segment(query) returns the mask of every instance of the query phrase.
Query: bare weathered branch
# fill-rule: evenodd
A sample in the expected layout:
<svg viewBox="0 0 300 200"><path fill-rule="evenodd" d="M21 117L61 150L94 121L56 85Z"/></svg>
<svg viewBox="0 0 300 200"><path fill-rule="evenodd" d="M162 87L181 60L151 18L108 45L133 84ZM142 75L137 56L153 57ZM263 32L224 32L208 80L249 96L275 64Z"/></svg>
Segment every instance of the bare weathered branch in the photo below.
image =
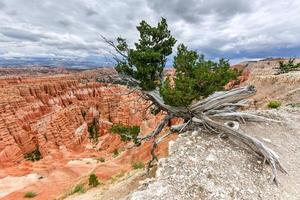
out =
<svg viewBox="0 0 300 200"><path fill-rule="evenodd" d="M249 113L236 111L241 107L249 106L247 98L254 95L256 92L255 86L247 86L243 87L221 92L217 92L204 99L197 102L189 106L188 108L184 107L176 107L168 105L165 103L158 90L148 91L141 91L145 99L151 101L156 106L168 113L164 119L159 124L154 131L143 137L138 138L140 142L147 140L154 139L153 145L151 151L152 158L148 164L148 167L151 167L153 162L158 159L155 154L155 150L158 144L169 135L174 132L180 133L193 125L194 124L203 126L208 131L221 135L225 134L243 143L255 154L267 161L270 165L272 170L274 183L278 184L277 174L276 170L277 168L286 173L285 171L279 162L278 156L269 148L265 146L262 142L255 138L246 134L242 133L238 130L238 126L229 126L232 123L222 124L214 120L229 120L245 122L246 121L261 122L265 121L272 122L280 122L282 121L275 120ZM156 140L157 137L172 117L183 118L187 122L183 124L172 126L167 134ZM130 82L136 87L138 88L138 81L129 77L123 76L125 77L118 76L108 80L116 79L116 82L122 84ZM232 122L233 124L238 122Z"/></svg>
<svg viewBox="0 0 300 200"><path fill-rule="evenodd" d="M155 130L153 131L147 135L143 137L139 137L138 140L140 141L149 140L155 137L162 131L165 126L170 120L171 119L173 118L173 114L169 114L165 116L163 120L159 123Z"/></svg>
<svg viewBox="0 0 300 200"><path fill-rule="evenodd" d="M216 114L209 116L215 119L230 120L239 120L241 119L245 121L260 122L268 121L271 122L283 123L282 121L276 120L275 120L261 116L256 115L242 112L230 112L226 113L222 113Z"/></svg>
<svg viewBox="0 0 300 200"><path fill-rule="evenodd" d="M239 88L227 91L221 92L217 92L205 99L196 103L191 105L189 109L193 112L197 112L198 113L217 108L218 107L227 103L231 103L236 102L254 95L256 92L256 90L254 86L247 86L245 87Z"/></svg>
<svg viewBox="0 0 300 200"><path fill-rule="evenodd" d="M128 59L128 55L125 54L118 49L116 45L113 41L108 39L102 35L99 36L103 39L103 41L106 43L111 47L119 54L126 59Z"/></svg>

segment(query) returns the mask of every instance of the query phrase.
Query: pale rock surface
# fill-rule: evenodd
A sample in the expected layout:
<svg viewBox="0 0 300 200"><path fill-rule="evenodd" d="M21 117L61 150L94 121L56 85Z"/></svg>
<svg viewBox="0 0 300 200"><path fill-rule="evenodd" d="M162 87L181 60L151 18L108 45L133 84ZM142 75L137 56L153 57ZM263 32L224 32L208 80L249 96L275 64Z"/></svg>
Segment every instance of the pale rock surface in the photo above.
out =
<svg viewBox="0 0 300 200"><path fill-rule="evenodd" d="M262 111L255 111L255 112L268 117L274 117L278 119L285 120L286 124L271 124L267 129L263 129L264 123L258 125L254 123L248 123L242 126L243 130L259 138L269 138L273 143L266 143L279 154L281 162L290 175L285 175L278 172L280 184L278 188L270 182L271 174L270 169L267 165L262 168L262 161L228 139L221 139L217 135L201 132L197 135L190 132L183 133L177 140L171 143L170 156L159 160L158 168L156 172L156 178L147 180L140 185L139 189L128 196L125 200L160 200L164 199L173 200L197 200L201 199L218 200L231 200L235 199L256 200L265 200L269 199L276 200L296 200L300 199L300 170L299 151L300 135L300 115L300 109L286 107L278 110ZM289 139L282 140L284 137Z"/></svg>

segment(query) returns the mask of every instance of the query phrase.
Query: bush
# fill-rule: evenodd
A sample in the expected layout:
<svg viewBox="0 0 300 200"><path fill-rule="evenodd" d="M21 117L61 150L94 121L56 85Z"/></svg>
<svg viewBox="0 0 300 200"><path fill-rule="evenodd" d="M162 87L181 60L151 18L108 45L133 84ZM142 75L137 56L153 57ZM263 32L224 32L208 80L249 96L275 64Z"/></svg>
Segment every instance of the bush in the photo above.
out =
<svg viewBox="0 0 300 200"><path fill-rule="evenodd" d="M39 150L39 148L36 148L33 152L29 153L24 156L25 159L33 162L36 161L40 160L42 158L41 154Z"/></svg>
<svg viewBox="0 0 300 200"><path fill-rule="evenodd" d="M132 164L132 168L136 170L136 169L140 169L144 168L144 163L140 161L141 162L136 162Z"/></svg>
<svg viewBox="0 0 300 200"><path fill-rule="evenodd" d="M282 61L279 61L279 67L277 69L279 70L277 74L281 74L291 72L289 71L293 71L300 70L300 63L296 64L294 63L295 59L296 58L290 58L288 62L286 63Z"/></svg>
<svg viewBox="0 0 300 200"><path fill-rule="evenodd" d="M272 108L275 109L281 106L281 102L280 101L272 100L273 101L269 101L268 106L267 104L268 108Z"/></svg>
<svg viewBox="0 0 300 200"><path fill-rule="evenodd" d="M96 160L101 162L105 162L105 158L101 157L99 158L96 159Z"/></svg>
<svg viewBox="0 0 300 200"><path fill-rule="evenodd" d="M116 149L113 151L113 155L111 156L116 157L120 154L118 149Z"/></svg>
<svg viewBox="0 0 300 200"><path fill-rule="evenodd" d="M28 191L30 192L26 192L24 195L24 198L32 198L38 195L34 192L32 191Z"/></svg>
<svg viewBox="0 0 300 200"><path fill-rule="evenodd" d="M100 184L96 175L95 174L91 174L89 177L89 185L93 187L95 187L99 185Z"/></svg>
<svg viewBox="0 0 300 200"><path fill-rule="evenodd" d="M98 128L98 124L95 118L92 123L93 124L88 125L89 138L95 141L98 141L98 130L99 132Z"/></svg>
<svg viewBox="0 0 300 200"><path fill-rule="evenodd" d="M139 135L140 131L140 127L138 126L128 126L120 124L113 124L109 131L120 136L122 141L131 141L131 140L136 144L138 144L137 136Z"/></svg>
<svg viewBox="0 0 300 200"><path fill-rule="evenodd" d="M80 193L85 193L85 190L83 184L79 184L75 186L71 193L71 194Z"/></svg>

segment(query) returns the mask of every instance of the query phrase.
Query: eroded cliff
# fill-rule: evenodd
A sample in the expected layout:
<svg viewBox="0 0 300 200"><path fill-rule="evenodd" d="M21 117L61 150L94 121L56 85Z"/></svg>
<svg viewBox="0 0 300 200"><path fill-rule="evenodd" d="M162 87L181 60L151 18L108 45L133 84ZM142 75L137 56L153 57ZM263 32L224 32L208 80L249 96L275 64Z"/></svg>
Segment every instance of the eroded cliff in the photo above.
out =
<svg viewBox="0 0 300 200"><path fill-rule="evenodd" d="M155 116L145 111L149 103L141 99L138 92L131 92L123 86L99 83L95 81L98 76L104 76L111 71L94 70L92 71L59 75L32 77L6 77L0 79L0 178L6 178L10 176L18 176L36 173L42 176L44 182L57 183L61 187L48 191L42 191L43 187L39 180L34 181L36 191L41 193L38 197L54 197L63 191L67 187L73 184L76 179L93 169L101 179L109 179L112 175L130 170L133 162L140 161L146 161L150 156L150 143L145 143L140 147L126 150L131 144L122 142L117 135L109 133L109 129L115 122L127 125L140 125L142 133L146 133L154 128L163 115L163 112ZM22 198L24 188L15 190L16 186L12 184L10 193L0 192L0 195L10 199ZM97 138L92 138L88 130L95 122L97 126ZM36 162L28 161L38 151L42 159ZM157 151L162 155L166 155L166 142ZM103 158L105 162L99 164L99 158ZM120 155L112 156L116 150ZM56 177L59 169L61 178ZM92 159L87 161L83 159Z"/></svg>

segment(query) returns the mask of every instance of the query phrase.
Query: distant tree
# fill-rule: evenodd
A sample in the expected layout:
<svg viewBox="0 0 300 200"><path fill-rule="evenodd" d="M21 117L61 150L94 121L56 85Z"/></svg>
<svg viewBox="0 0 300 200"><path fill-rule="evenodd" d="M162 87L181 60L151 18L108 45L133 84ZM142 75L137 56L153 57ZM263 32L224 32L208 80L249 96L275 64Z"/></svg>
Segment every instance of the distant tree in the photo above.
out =
<svg viewBox="0 0 300 200"><path fill-rule="evenodd" d="M155 150L160 143L162 141L171 134L175 133L179 134L185 131L194 129L200 126L204 129L213 133L217 133L221 135L225 134L240 141L248 147L256 155L258 155L270 164L273 172L273 180L277 185L276 169L280 169L284 173L285 171L280 164L278 158L273 151L257 139L242 132L231 125L236 123L224 122L219 122L223 120L246 121L275 121L270 119L239 111L238 109L248 104L246 98L255 94L256 90L253 86L249 86L233 89L229 91L221 91L226 83L237 78L238 72L230 68L228 61L222 58L217 62L205 60L203 55L199 55L196 51L190 50L183 44L179 45L177 49L177 54L174 58L174 67L176 71L175 77L164 77L164 68L166 64L167 57L172 54L172 49L177 41L171 34L167 24L166 19L162 18L160 22L154 27L150 26L147 22L143 21L137 26L140 36L138 42L134 43L135 48L130 48L125 39L119 37L116 42L103 37L104 41L115 50L114 58L116 62L116 70L119 74L99 78L98 81L118 83L133 87L133 91L140 90L140 96L151 102L153 113L164 112L165 116L153 131L146 135L141 135L138 128L131 129L122 125L117 125L112 127L112 131L120 135L122 140L129 141L133 141L135 145L139 145L144 141L153 140L153 145L151 151L152 159L149 161L147 169L151 168L154 161L157 161ZM165 134L161 136L159 135L174 117L183 119L184 123L171 126Z"/></svg>
<svg viewBox="0 0 300 200"><path fill-rule="evenodd" d="M98 123L96 119L93 119L92 123L88 125L89 140L90 139L96 142L98 141L99 134L98 136L99 127Z"/></svg>
<svg viewBox="0 0 300 200"><path fill-rule="evenodd" d="M100 184L98 180L98 178L94 173L90 175L89 178L89 186L95 187L99 185Z"/></svg>

